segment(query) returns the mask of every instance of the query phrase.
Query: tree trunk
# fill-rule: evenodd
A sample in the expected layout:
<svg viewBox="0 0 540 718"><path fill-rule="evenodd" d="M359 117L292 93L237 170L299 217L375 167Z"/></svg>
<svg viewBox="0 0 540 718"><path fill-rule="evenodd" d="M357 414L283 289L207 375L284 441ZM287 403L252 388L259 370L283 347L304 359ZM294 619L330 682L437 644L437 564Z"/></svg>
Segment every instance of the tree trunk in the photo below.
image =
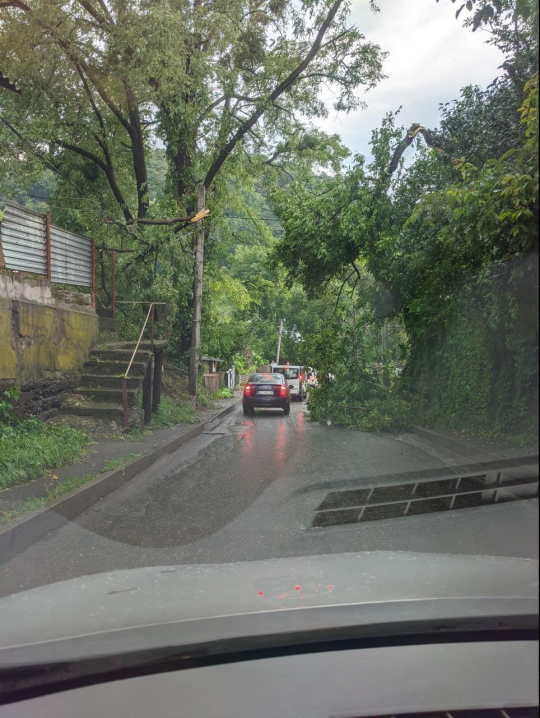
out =
<svg viewBox="0 0 540 718"><path fill-rule="evenodd" d="M354 301L352 301L352 324L354 347L354 352L355 360L358 364L359 360L358 335L358 331L356 319L356 314L354 305Z"/></svg>
<svg viewBox="0 0 540 718"><path fill-rule="evenodd" d="M192 396L196 396L197 392L197 383L199 363L201 318L203 279L204 253L204 227L201 221L196 231L195 250L195 265L193 289L193 306L192 327L191 350L189 376L189 392ZM204 209L205 205L205 188L201 183L198 187L198 201L197 205L198 211Z"/></svg>
<svg viewBox="0 0 540 718"><path fill-rule="evenodd" d="M381 344L382 352L385 353L388 348L388 325L389 323L388 318L385 318L383 326L381 330Z"/></svg>

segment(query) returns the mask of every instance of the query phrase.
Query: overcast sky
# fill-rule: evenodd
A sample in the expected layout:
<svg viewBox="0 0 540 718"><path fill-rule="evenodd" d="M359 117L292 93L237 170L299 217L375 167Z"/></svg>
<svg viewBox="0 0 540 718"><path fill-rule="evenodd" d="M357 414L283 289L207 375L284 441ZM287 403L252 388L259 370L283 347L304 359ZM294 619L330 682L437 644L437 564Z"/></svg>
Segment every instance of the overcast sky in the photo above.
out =
<svg viewBox="0 0 540 718"><path fill-rule="evenodd" d="M437 127L439 116L439 103L457 99L461 88L469 84L487 85L500 73L498 69L504 58L500 52L486 43L486 33L479 30L475 34L462 26L462 19L455 20L456 5L449 0L388 0L377 0L381 11L375 14L370 11L368 0L352 0L352 19L366 38L378 43L382 49L389 52L384 68L385 74L389 76L374 89L364 94L362 99L368 104L367 109L345 114L337 114L330 103L329 117L316 123L327 132L340 134L345 145L352 150L370 156L369 142L371 131L379 125L386 112L402 106L401 123L408 127L415 121L429 127Z"/></svg>

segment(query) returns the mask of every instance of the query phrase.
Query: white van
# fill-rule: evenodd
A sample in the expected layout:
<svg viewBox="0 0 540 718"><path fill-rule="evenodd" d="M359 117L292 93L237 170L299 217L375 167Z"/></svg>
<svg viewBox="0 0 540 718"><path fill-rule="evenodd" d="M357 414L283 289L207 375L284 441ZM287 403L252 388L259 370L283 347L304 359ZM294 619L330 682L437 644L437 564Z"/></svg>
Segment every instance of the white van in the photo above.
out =
<svg viewBox="0 0 540 718"><path fill-rule="evenodd" d="M303 401L307 393L306 376L306 372L304 367L296 365L272 365L272 373L279 373L284 375L290 390L291 397Z"/></svg>

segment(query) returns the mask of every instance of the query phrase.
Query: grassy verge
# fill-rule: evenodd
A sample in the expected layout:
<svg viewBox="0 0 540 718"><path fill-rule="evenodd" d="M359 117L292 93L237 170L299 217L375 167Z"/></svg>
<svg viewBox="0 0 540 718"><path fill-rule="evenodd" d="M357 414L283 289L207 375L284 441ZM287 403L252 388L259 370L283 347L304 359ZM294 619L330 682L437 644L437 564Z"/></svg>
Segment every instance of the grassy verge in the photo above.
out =
<svg viewBox="0 0 540 718"><path fill-rule="evenodd" d="M67 426L45 423L37 419L21 420L9 425L0 425L0 490L24 483L36 478L40 478L46 471L59 468L77 461L84 455L86 447L91 443L91 437L85 433Z"/></svg>
<svg viewBox="0 0 540 718"><path fill-rule="evenodd" d="M163 395L157 412L152 416L151 425L155 428L171 428L182 423L197 423L197 419L194 414L193 408L190 404L182 402L178 403L174 401L169 396Z"/></svg>
<svg viewBox="0 0 540 718"><path fill-rule="evenodd" d="M129 431L124 432L122 431L118 431L112 434L110 438L116 441L129 441L140 442L144 441L146 437L151 435L153 433L148 429L143 430L145 431L141 431L137 428L134 428Z"/></svg>
<svg viewBox="0 0 540 718"><path fill-rule="evenodd" d="M140 454L136 452L131 452L125 455L111 458L104 466L101 473L110 471L114 469L132 459L140 457Z"/></svg>
<svg viewBox="0 0 540 718"><path fill-rule="evenodd" d="M101 474L112 470L134 458L138 458L141 454L131 453L120 457L116 457L108 461L100 472L95 472L76 477L52 484L48 487L46 496L40 497L34 497L27 500L16 509L0 513L0 524L8 522L27 512L36 510L45 506L53 500L82 486L92 480L96 478Z"/></svg>

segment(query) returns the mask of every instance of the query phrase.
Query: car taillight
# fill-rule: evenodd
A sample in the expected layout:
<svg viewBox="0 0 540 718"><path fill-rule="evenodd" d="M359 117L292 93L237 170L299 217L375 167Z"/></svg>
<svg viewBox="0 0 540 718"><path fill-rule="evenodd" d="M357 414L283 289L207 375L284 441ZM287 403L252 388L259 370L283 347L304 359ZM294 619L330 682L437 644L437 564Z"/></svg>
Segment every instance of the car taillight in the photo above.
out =
<svg viewBox="0 0 540 718"><path fill-rule="evenodd" d="M284 397L282 396L287 396L287 389L286 385L280 385L279 390L279 396Z"/></svg>
<svg viewBox="0 0 540 718"><path fill-rule="evenodd" d="M249 396L251 393L251 386L248 384L247 384L244 389L244 395Z"/></svg>

